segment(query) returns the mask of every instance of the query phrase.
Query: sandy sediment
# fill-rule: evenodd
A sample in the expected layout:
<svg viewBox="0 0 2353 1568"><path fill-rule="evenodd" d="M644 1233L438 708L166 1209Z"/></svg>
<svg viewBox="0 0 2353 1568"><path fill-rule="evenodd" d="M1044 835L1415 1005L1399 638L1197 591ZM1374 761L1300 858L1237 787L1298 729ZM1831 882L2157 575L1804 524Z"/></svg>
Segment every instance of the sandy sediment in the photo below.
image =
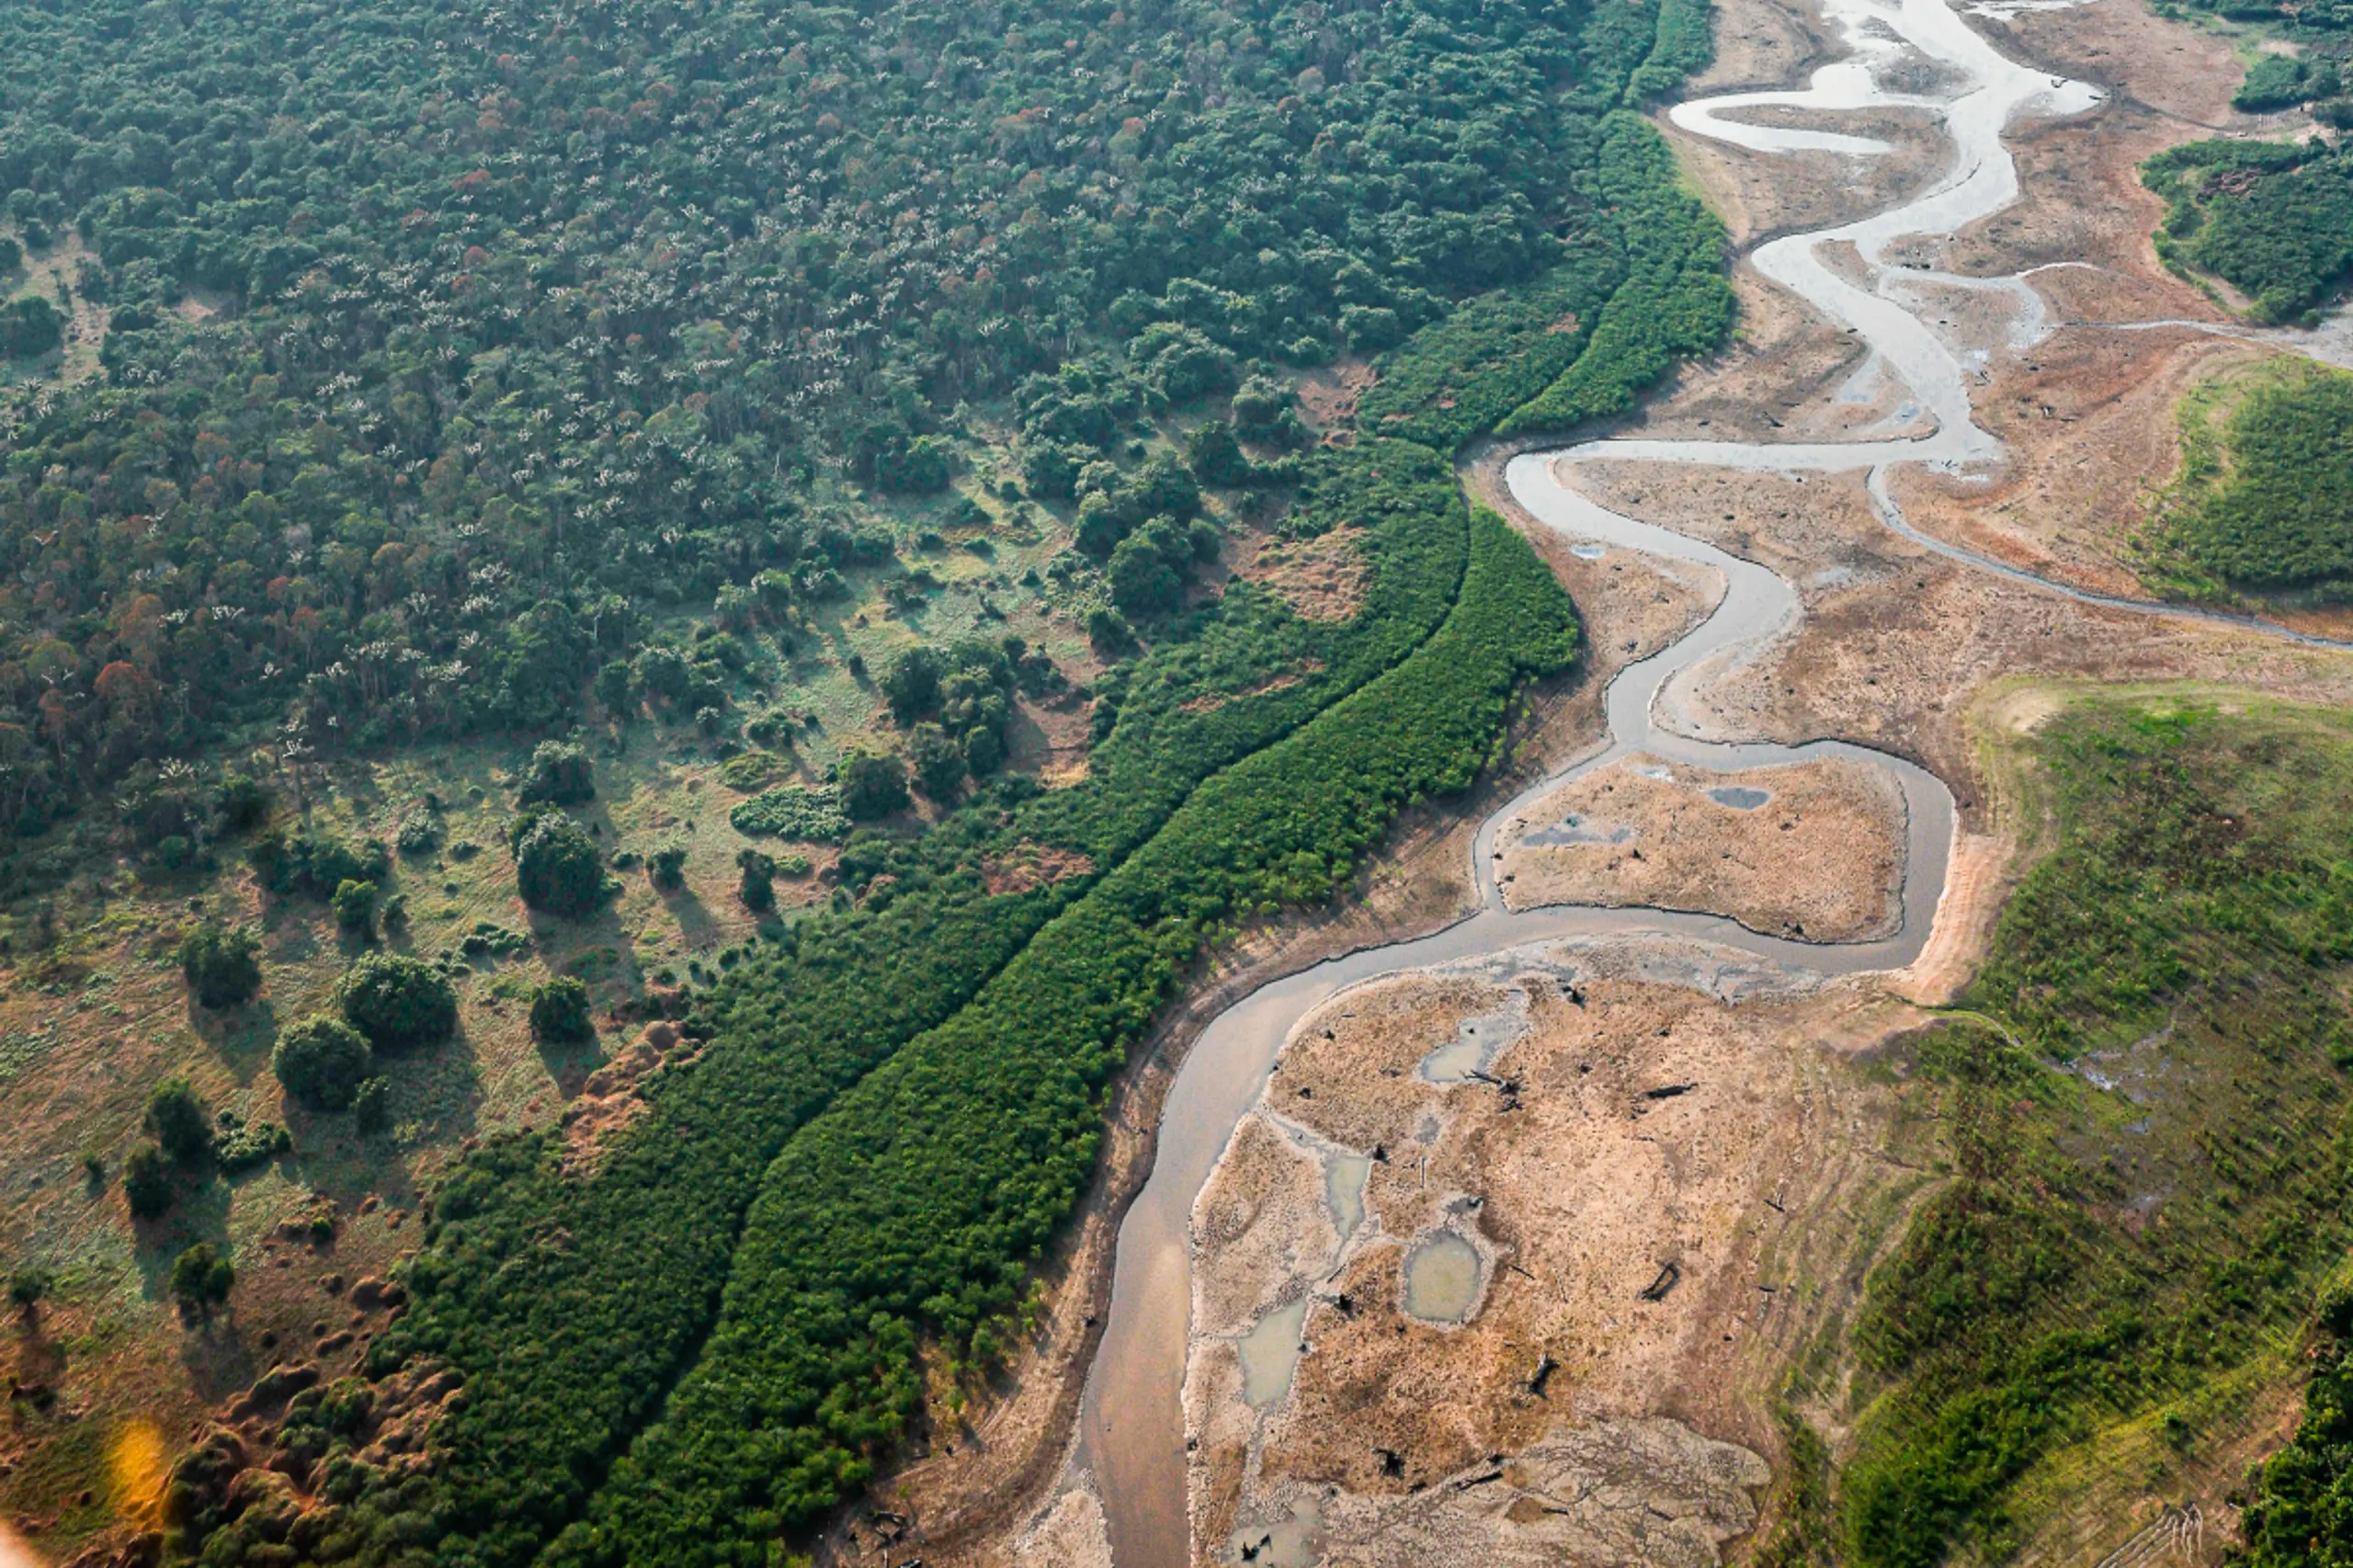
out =
<svg viewBox="0 0 2353 1568"><path fill-rule="evenodd" d="M1470 1495L1493 1484L1539 1497L1549 1444L1568 1443L1622 1495L1677 1517L1677 1468L1633 1460L1649 1421L1677 1423L1670 1441L1721 1481L1699 1514L1714 1522L1650 1561L1712 1562L1715 1540L1746 1527L1743 1489L1761 1483L1775 1437L1745 1394L1813 1305L1777 1298L1799 1268L1790 1232L1890 1180L1887 1095L1837 1068L1839 1051L1803 1039L1878 1039L1917 1016L1859 985L1814 989L1728 950L1661 938L1626 949L1574 945L1504 956L1468 972L1401 975L1342 994L1300 1023L1261 1101L1195 1208L1197 1322L1186 1381L1191 1506L1201 1554L1279 1530L1312 1501L1325 1562L1625 1561L1542 1507ZM1472 1241L1482 1259L1473 1308L1462 1324L1424 1322L1404 1309L1403 1266L1415 1242L1443 1229ZM1302 1351L1286 1397L1264 1410L1244 1401L1235 1334L1304 1292ZM1372 1158L1358 1228L1337 1249L1308 1141ZM1430 1055L1462 1039L1466 1024L1485 1028L1495 1048L1481 1076L1432 1081ZM1500 1467L1507 1478L1452 1492L1453 1482Z"/></svg>
<svg viewBox="0 0 2353 1568"><path fill-rule="evenodd" d="M1081 1477L1078 1484L1058 1495L1016 1539L1013 1560L1029 1568L1112 1568L1101 1502L1089 1477Z"/></svg>
<svg viewBox="0 0 2353 1568"><path fill-rule="evenodd" d="M1537 801L1503 826L1497 841L1499 881L1506 904L1516 910L1557 904L1654 907L1725 915L1756 931L1818 941L1864 941L1892 934L1900 924L1906 814L1902 791L1887 770L1837 758L1720 773L1637 754L1585 775Z"/></svg>

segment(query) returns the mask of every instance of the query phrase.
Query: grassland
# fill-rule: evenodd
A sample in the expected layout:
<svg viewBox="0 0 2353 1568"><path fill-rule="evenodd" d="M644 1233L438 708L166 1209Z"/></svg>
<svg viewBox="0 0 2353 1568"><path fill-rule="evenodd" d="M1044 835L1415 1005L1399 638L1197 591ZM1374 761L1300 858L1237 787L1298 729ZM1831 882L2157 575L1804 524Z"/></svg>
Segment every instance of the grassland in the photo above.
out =
<svg viewBox="0 0 2353 1568"><path fill-rule="evenodd" d="M2282 356L2245 366L2208 381L2184 398L2177 412L2182 456L2180 473L2157 502L2140 543L2143 578L2161 591L2190 598L2338 599L2353 583L2353 375Z"/></svg>
<svg viewBox="0 0 2353 1568"><path fill-rule="evenodd" d="M1990 958L1960 1015L1905 1058L1910 1087L1938 1118L1946 1178L1875 1273L1847 1344L1859 1371L1843 1398L1824 1380L1840 1358L1810 1361L1798 1395L1847 1404L1855 1437L1836 1476L1838 1560L1890 1568L2007 1559L2029 1542L2049 1551L2104 1508L2120 1515L2140 1496L2215 1496L2232 1487L2248 1441L2296 1382L2317 1292L2352 1242L2353 1131L2344 1078L2353 1044L2346 992L2353 894L2353 724L2342 715L2209 690L2079 696L2028 742L2015 775L2049 826L2049 850L2003 914ZM1817 1560L1831 1531L1816 1495L1793 1494L1783 1561Z"/></svg>

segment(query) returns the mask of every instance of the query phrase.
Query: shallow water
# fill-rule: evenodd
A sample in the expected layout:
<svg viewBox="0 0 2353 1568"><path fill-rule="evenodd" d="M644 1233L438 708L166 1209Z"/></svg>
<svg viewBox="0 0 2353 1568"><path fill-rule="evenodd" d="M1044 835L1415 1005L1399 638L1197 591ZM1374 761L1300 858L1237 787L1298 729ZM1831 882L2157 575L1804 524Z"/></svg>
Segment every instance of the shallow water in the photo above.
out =
<svg viewBox="0 0 2353 1568"><path fill-rule="evenodd" d="M1464 1017L1458 1022L1455 1037L1433 1049L1418 1064L1419 1074L1427 1082L1443 1084L1463 1082L1489 1069L1502 1048L1529 1032L1529 1024L1524 1011L1516 1010Z"/></svg>
<svg viewBox="0 0 2353 1568"><path fill-rule="evenodd" d="M1711 801L1735 810L1753 811L1768 802L1773 798L1770 791L1757 788L1740 786L1725 786L1708 789L1705 792Z"/></svg>
<svg viewBox="0 0 2353 1568"><path fill-rule="evenodd" d="M1290 1388L1301 1349L1301 1336L1308 1303L1304 1295L1295 1302L1268 1310L1237 1343L1243 1379L1244 1400L1254 1408L1264 1409L1279 1403Z"/></svg>
<svg viewBox="0 0 2353 1568"><path fill-rule="evenodd" d="M1625 824L1599 824L1572 813L1552 826L1531 830L1522 835L1519 843L1538 847L1591 844L1624 844L1634 836L1634 827Z"/></svg>
<svg viewBox="0 0 2353 1568"><path fill-rule="evenodd" d="M1345 1244L1363 1221L1365 1187L1373 1163L1368 1155L1337 1153L1327 1160L1324 1176L1326 1200L1338 1240Z"/></svg>
<svg viewBox="0 0 2353 1568"><path fill-rule="evenodd" d="M1404 1257L1403 1267L1404 1311L1424 1322L1452 1324L1462 1322L1479 1295L1483 1263L1474 1246L1452 1231L1438 1231L1415 1245Z"/></svg>

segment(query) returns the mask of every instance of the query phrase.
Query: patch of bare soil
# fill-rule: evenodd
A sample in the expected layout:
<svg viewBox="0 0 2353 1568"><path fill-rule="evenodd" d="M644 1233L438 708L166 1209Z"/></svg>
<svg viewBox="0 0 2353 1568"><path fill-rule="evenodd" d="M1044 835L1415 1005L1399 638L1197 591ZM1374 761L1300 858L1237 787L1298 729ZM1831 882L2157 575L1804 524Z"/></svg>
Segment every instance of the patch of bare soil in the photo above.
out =
<svg viewBox="0 0 2353 1568"><path fill-rule="evenodd" d="M1836 1040L1879 1040L1917 1016L1859 984L1802 997L1737 953L1660 941L1632 950L1577 945L1506 956L1472 973L1404 975L1342 994L1296 1028L1262 1099L1195 1207L1196 1321L1186 1393L1196 1542L1221 1562L1311 1514L1327 1562L1714 1562L1719 1542L1747 1528L1776 1439L1757 1398L1802 1327L1852 1301L1851 1234L1824 1223L1899 1180L1892 1095L1844 1068ZM1478 1269L1464 1321L1433 1321L1408 1309L1407 1258L1441 1231L1470 1244ZM1245 1389L1243 1336L1272 1307L1305 1303L1290 1390ZM1620 1526L1646 1511L1650 1538L1614 1535L1611 1518L1547 1509L1553 1488L1580 1474L1613 1489ZM1352 1228L1336 1223L1331 1162L1347 1154L1369 1161ZM1499 1043L1481 1077L1439 1073L1434 1055L1469 1037Z"/></svg>
<svg viewBox="0 0 2353 1568"><path fill-rule="evenodd" d="M1799 85L1808 70L1824 56L1810 17L1769 0L1719 0L1713 7L1713 58L1707 70L1688 83L1684 97L1698 97L1745 89L1763 89Z"/></svg>
<svg viewBox="0 0 2353 1568"><path fill-rule="evenodd" d="M1302 374L1296 383L1296 393L1302 416L1311 428L1319 432L1331 432L1352 422L1359 397L1378 378L1370 366L1359 358L1345 358Z"/></svg>
<svg viewBox="0 0 2353 1568"><path fill-rule="evenodd" d="M648 1025L629 1045L586 1076L577 1096L565 1106L558 1119L565 1140L564 1169L568 1175L582 1175L596 1167L615 1136L636 1120L650 1108L640 1091L641 1080L662 1067L692 1055L698 1048L682 1040L677 1030L665 1020Z"/></svg>
<svg viewBox="0 0 2353 1568"><path fill-rule="evenodd" d="M1093 871L1093 859L1085 853L1026 839L1010 851L985 857L982 867L985 888L993 895L1025 892Z"/></svg>
<svg viewBox="0 0 2353 1568"><path fill-rule="evenodd" d="M1361 606L1370 575L1362 550L1363 530L1347 525L1302 540L1266 537L1237 568L1235 575L1271 590L1304 619L1336 623L1351 619Z"/></svg>
<svg viewBox="0 0 2353 1568"><path fill-rule="evenodd" d="M1180 711L1194 713L1215 711L1239 698L1263 695L1290 688L1298 685L1308 676L1325 668L1322 660L1307 659L1284 673L1269 676L1237 693L1212 693L1189 699L1178 707Z"/></svg>
<svg viewBox="0 0 2353 1568"><path fill-rule="evenodd" d="M1505 825L1498 837L1499 879L1506 903L1515 910L1569 903L1665 908L1725 915L1756 931L1816 941L1858 941L1890 935L1900 922L1905 811L1901 791L1884 770L1835 759L1720 774L1637 755L1585 776L1540 800Z"/></svg>

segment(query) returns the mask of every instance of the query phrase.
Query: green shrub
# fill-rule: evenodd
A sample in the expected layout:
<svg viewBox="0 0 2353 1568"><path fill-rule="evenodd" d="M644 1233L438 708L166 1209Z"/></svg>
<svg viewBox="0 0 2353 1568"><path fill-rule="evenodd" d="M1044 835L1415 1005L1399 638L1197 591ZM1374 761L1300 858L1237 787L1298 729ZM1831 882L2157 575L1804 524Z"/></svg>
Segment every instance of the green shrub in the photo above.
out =
<svg viewBox="0 0 2353 1568"><path fill-rule="evenodd" d="M271 1069L287 1093L298 1102L314 1110L339 1111L347 1108L372 1070L373 1057L368 1040L351 1024L331 1015L313 1015L283 1029L272 1051Z"/></svg>
<svg viewBox="0 0 2353 1568"><path fill-rule="evenodd" d="M197 1242L185 1249L176 1257L169 1275L169 1291L182 1308L208 1319L212 1310L226 1301L234 1284L235 1271L228 1260L219 1256L209 1243Z"/></svg>
<svg viewBox="0 0 2353 1568"><path fill-rule="evenodd" d="M756 913L764 913L774 908L775 903L773 881L778 868L774 858L758 850L747 848L738 853L737 860L740 869L739 896L746 908Z"/></svg>
<svg viewBox="0 0 2353 1568"><path fill-rule="evenodd" d="M518 798L521 804L548 803L562 806L576 805L592 800L596 794L593 764L585 750L576 744L551 741L540 743L534 751L523 780Z"/></svg>
<svg viewBox="0 0 2353 1568"><path fill-rule="evenodd" d="M177 954L188 987L204 1007L218 1009L242 1005L257 995L264 979L258 957L260 946L257 937L248 929L225 930L208 922L193 928L184 937Z"/></svg>
<svg viewBox="0 0 2353 1568"><path fill-rule="evenodd" d="M791 841L821 843L836 842L847 833L849 824L841 808L840 793L833 788L813 789L789 785L769 789L733 808L729 820L737 832L751 835L770 835Z"/></svg>
<svg viewBox="0 0 2353 1568"><path fill-rule="evenodd" d="M380 1076L367 1079L358 1086L351 1104L354 1126L358 1131L370 1134L382 1131L390 1126L390 1085L388 1080Z"/></svg>
<svg viewBox="0 0 2353 1568"><path fill-rule="evenodd" d="M261 826L268 815L271 797L267 788L251 777L241 773L225 776L218 790L217 806L223 829L231 833L246 833Z"/></svg>
<svg viewBox="0 0 2353 1568"><path fill-rule="evenodd" d="M331 898L344 881L381 882L389 879L392 860L382 843L371 840L350 844L305 827L290 834L273 830L259 836L252 851L252 860L266 888L278 893L301 892L323 900Z"/></svg>
<svg viewBox="0 0 2353 1568"><path fill-rule="evenodd" d="M48 300L36 295L23 295L0 306L0 357L27 358L46 353L60 347L67 317Z"/></svg>
<svg viewBox="0 0 2353 1568"><path fill-rule="evenodd" d="M533 990L529 1018L533 1038L547 1043L576 1043L595 1039L595 1028L588 989L581 980L559 975Z"/></svg>
<svg viewBox="0 0 2353 1568"><path fill-rule="evenodd" d="M142 1144L135 1147L124 1160L120 1180L131 1212L139 1219L154 1219L168 1211L176 1197L177 1178L171 1158L156 1144Z"/></svg>
<svg viewBox="0 0 2353 1568"><path fill-rule="evenodd" d="M162 1081L150 1094L144 1107L143 1126L171 1158L186 1165L208 1163L214 1153L210 1111L185 1077L174 1076Z"/></svg>
<svg viewBox="0 0 2353 1568"><path fill-rule="evenodd" d="M688 848L678 844L668 844L656 848L649 858L649 880L655 888L666 892L676 892L685 886L684 869L688 858Z"/></svg>
<svg viewBox="0 0 2353 1568"><path fill-rule="evenodd" d="M844 756L839 766L840 795L844 814L852 822L873 822L904 809L910 803L905 766L896 755L869 750L854 750Z"/></svg>
<svg viewBox="0 0 2353 1568"><path fill-rule="evenodd" d="M245 1123L223 1112L223 1129L215 1141L216 1159L222 1173L233 1175L262 1164L291 1150L291 1135L280 1125L267 1121Z"/></svg>
<svg viewBox="0 0 2353 1568"><path fill-rule="evenodd" d="M330 908L339 926L346 931L362 935L373 935L378 892L375 882L347 880L338 886L330 901Z"/></svg>
<svg viewBox="0 0 2353 1568"><path fill-rule="evenodd" d="M515 846L518 888L524 903L534 909L576 920L590 914L603 902L608 889L602 858L592 838L577 823L559 812L549 812L533 821Z"/></svg>
<svg viewBox="0 0 2353 1568"><path fill-rule="evenodd" d="M407 956L379 952L364 955L344 974L336 988L337 1003L346 1019L378 1051L398 1051L438 1043L455 1032L458 1021L457 996L448 979L430 964Z"/></svg>

